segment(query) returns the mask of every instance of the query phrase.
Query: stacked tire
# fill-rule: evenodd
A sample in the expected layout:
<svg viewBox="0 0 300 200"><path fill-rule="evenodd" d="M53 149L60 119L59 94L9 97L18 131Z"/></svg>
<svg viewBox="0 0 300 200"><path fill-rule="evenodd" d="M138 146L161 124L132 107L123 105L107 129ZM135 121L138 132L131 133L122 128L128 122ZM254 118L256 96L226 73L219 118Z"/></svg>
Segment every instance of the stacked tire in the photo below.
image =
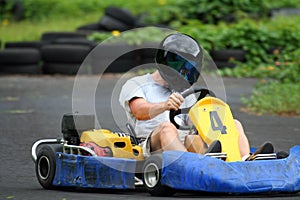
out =
<svg viewBox="0 0 300 200"><path fill-rule="evenodd" d="M41 54L43 62L43 72L46 74L58 74L73 75L77 73L82 63L91 50L94 44L89 41L85 39L86 35L80 33L72 32L55 32L51 33L46 33L42 35L42 41L47 44L42 46L41 50Z"/></svg>
<svg viewBox="0 0 300 200"><path fill-rule="evenodd" d="M82 39L86 38L86 34L82 33L74 32L47 32L43 34L42 33L41 40L42 42L48 44L50 44L54 42L59 39L65 38L72 39Z"/></svg>
<svg viewBox="0 0 300 200"><path fill-rule="evenodd" d="M155 58L157 49L159 49L159 43L147 43L143 45L146 48L142 48L138 50L139 57L138 58L138 64L141 65L147 64L151 64L155 63Z"/></svg>
<svg viewBox="0 0 300 200"><path fill-rule="evenodd" d="M78 31L79 30L93 31L91 30L98 31L108 32L112 31L117 30L122 32L123 31L129 30L136 27L138 22L137 18L132 15L128 10L111 6L105 9L105 11L104 15L99 21L99 22L89 24L78 27Z"/></svg>
<svg viewBox="0 0 300 200"><path fill-rule="evenodd" d="M223 68L234 68L236 65L236 61L241 62L245 62L246 58L246 54L245 51L237 49L227 49L223 50L217 50L210 52L210 54L217 67L220 69Z"/></svg>
<svg viewBox="0 0 300 200"><path fill-rule="evenodd" d="M92 49L88 46L84 45L61 44L60 44L49 44L51 45L46 45L41 48L41 53L43 61L43 72L46 74L58 74L73 75L77 73L82 63L90 51Z"/></svg>
<svg viewBox="0 0 300 200"><path fill-rule="evenodd" d="M20 42L6 42L5 45L5 49L16 48L33 48L38 50L42 47L43 43L42 41L24 41Z"/></svg>
<svg viewBox="0 0 300 200"><path fill-rule="evenodd" d="M41 72L41 56L39 50L38 50L34 48L10 48L8 49L4 49L0 51L0 73L3 74L40 74Z"/></svg>
<svg viewBox="0 0 300 200"><path fill-rule="evenodd" d="M131 70L148 69L155 66L155 57L158 46L159 48L159 43L151 43L145 44L140 47L124 44L102 44L95 48L94 48L89 57L88 63L92 63L91 64L93 70L93 74L106 73L122 73L127 72Z"/></svg>
<svg viewBox="0 0 300 200"><path fill-rule="evenodd" d="M108 73L120 73L129 71L137 65L137 53L134 49L134 47L129 45L123 44L102 44L96 48L91 52L91 56L89 56L89 61L87 62L91 63L92 69L93 74Z"/></svg>

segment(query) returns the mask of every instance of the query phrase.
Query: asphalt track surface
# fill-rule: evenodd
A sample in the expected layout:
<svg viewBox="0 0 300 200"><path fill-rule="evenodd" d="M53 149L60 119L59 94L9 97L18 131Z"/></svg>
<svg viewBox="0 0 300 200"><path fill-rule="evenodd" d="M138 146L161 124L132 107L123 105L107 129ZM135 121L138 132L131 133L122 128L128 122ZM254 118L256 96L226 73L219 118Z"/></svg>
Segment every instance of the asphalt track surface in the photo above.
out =
<svg viewBox="0 0 300 200"><path fill-rule="evenodd" d="M70 113L72 110L72 94L74 79L72 76L45 76L37 77L33 76L29 77L23 76L2 76L0 79L0 150L1 154L0 173L0 199L19 199L23 200L44 199L58 200L123 199L129 200L142 199L158 199L151 196L141 188L133 191L108 190L59 190L52 191L43 189L39 184L35 176L34 164L32 161L30 152L31 146L36 140L44 138L54 138L62 136L60 131L61 119L64 113ZM224 78L224 83L226 91L228 104L231 106L233 114L237 118L243 123L248 137L252 146L258 146L263 142L268 140L273 142L277 151L284 150L288 151L289 148L300 143L300 128L299 117L285 117L266 115L259 116L246 113L240 110L241 106L240 97L251 93L253 86L257 81L254 79L242 79ZM97 114L103 124L103 128L113 129L116 128L112 119L109 115L110 109L110 98L111 91L118 79L118 76L105 76L102 80L103 85L96 94L96 106ZM173 197L162 199L255 199L300 199L300 193L291 195L287 194L259 195L235 195L179 192ZM96 77L86 77L86 83L94 79Z"/></svg>

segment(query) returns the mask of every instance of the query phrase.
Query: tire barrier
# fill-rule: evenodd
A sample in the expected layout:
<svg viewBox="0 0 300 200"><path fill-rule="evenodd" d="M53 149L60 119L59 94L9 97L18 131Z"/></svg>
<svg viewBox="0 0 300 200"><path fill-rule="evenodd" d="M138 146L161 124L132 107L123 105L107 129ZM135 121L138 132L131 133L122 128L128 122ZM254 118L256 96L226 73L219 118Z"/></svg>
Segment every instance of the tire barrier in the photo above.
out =
<svg viewBox="0 0 300 200"><path fill-rule="evenodd" d="M41 40L42 41L46 43L51 43L59 39L64 38L71 38L75 39L80 38L86 38L87 35L85 33L73 32L47 32L43 34L42 33Z"/></svg>
<svg viewBox="0 0 300 200"><path fill-rule="evenodd" d="M101 48L95 48L91 53L89 57L90 62L92 67L92 73L94 74L98 74L103 72L118 73L125 72L140 64L137 61L138 56L139 56L133 46L122 44L103 44L102 43ZM117 55L122 55L116 59L113 58ZM124 54L122 52L128 52Z"/></svg>
<svg viewBox="0 0 300 200"><path fill-rule="evenodd" d="M87 45L61 44L47 44L49 45L44 45L41 49L41 54L43 62L43 72L47 74L62 74L75 75L79 69L81 64L84 60L91 50L91 47Z"/></svg>
<svg viewBox="0 0 300 200"><path fill-rule="evenodd" d="M118 30L122 32L123 31L125 31L130 29L132 28L121 21L118 20L112 17L106 15L102 17L99 23L100 25L100 26L104 27L107 31L111 31Z"/></svg>
<svg viewBox="0 0 300 200"><path fill-rule="evenodd" d="M4 50L0 51L0 73L23 74L37 74L41 73L50 74L58 74L75 75L78 71L81 65L89 54L91 53L90 60L91 64L89 69L85 69L81 72L85 74L114 73L119 73L126 72L135 67L138 66L150 63L154 63L154 58L158 44L145 45L151 48L136 49L136 47L125 44L101 44L101 48L95 48L97 44L84 38L60 38L49 43L39 42L20 42L6 43ZM245 52L241 50L219 50L210 52L210 54L218 68L234 68L236 65L235 61L245 62ZM118 58L114 59L115 55L120 55Z"/></svg>
<svg viewBox="0 0 300 200"><path fill-rule="evenodd" d="M127 25L131 27L135 27L136 22L136 18L127 10L114 7L110 6L111 7L106 8L105 13L106 15L111 17L122 22Z"/></svg>
<svg viewBox="0 0 300 200"><path fill-rule="evenodd" d="M0 51L0 74L40 74L41 72L41 65L40 67L41 58L40 51L34 48L12 48L10 49L4 49Z"/></svg>
<svg viewBox="0 0 300 200"><path fill-rule="evenodd" d="M38 74L42 73L51 74L76 74L81 64L90 51L96 44L93 42L86 39L86 34L74 32L47 32L42 35L41 41L12 42L7 42L4 47L5 47L0 53L0 74Z"/></svg>
<svg viewBox="0 0 300 200"><path fill-rule="evenodd" d="M69 38L57 37L68 35L59 33L57 34L52 33L44 35L44 41L21 42L14 42L6 43L5 48L1 53L0 58L0 64L2 68L1 73L10 74L26 73L33 74L39 73L52 74L58 74L75 75L78 71L81 65L91 51L95 49L91 57L91 66L87 69L80 71L86 74L97 74L101 72L108 73L120 73L125 72L137 66L148 63L154 63L155 49L136 49L136 46L133 46L125 44L102 44L101 48L95 48L97 44L86 39L73 37ZM115 55L120 55L119 57L115 59ZM15 69L18 66L23 66L21 68ZM26 64L28 68L23 68ZM51 41L51 43L45 41L46 40ZM47 38L51 35L51 39ZM59 38L54 40L53 38ZM11 67L13 64L14 68Z"/></svg>
<svg viewBox="0 0 300 200"><path fill-rule="evenodd" d="M236 66L235 61L244 62L246 61L246 52L242 50L236 49L226 49L222 50L218 50L212 51L210 53L211 56L218 68L232 68Z"/></svg>
<svg viewBox="0 0 300 200"><path fill-rule="evenodd" d="M136 17L131 14L128 10L111 6L110 6L105 9L104 16L100 18L99 22L95 22L90 24L83 25L77 28L77 30L84 31L98 31L107 32L115 30L122 31L124 31L129 30L133 28L142 27L142 23L140 22L139 21L139 17Z"/></svg>
<svg viewBox="0 0 300 200"><path fill-rule="evenodd" d="M41 41L30 41L26 42L9 42L5 43L4 49L5 48L32 48L39 49L43 46L43 42Z"/></svg>

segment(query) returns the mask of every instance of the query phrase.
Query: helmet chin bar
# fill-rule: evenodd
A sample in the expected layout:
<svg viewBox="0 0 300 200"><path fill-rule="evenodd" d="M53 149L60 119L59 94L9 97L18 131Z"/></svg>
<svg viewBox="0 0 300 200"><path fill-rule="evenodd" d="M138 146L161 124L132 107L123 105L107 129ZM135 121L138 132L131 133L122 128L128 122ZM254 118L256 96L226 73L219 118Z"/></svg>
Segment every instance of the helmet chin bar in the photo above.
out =
<svg viewBox="0 0 300 200"><path fill-rule="evenodd" d="M177 92L181 92L191 87L191 84L178 73L178 72L171 68L166 66L163 66L164 70L159 69L159 73L162 78L167 84L168 88Z"/></svg>

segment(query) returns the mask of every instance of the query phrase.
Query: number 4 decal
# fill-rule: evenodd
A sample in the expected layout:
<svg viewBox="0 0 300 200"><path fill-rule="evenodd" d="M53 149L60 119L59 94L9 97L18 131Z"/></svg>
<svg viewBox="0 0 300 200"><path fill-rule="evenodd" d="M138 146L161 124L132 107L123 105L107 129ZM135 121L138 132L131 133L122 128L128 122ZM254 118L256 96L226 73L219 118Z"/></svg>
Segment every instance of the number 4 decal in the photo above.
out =
<svg viewBox="0 0 300 200"><path fill-rule="evenodd" d="M217 130L221 131L221 134L227 134L226 129L227 129L226 126L224 126L217 112L218 111L210 111L210 118L212 130L217 131Z"/></svg>

